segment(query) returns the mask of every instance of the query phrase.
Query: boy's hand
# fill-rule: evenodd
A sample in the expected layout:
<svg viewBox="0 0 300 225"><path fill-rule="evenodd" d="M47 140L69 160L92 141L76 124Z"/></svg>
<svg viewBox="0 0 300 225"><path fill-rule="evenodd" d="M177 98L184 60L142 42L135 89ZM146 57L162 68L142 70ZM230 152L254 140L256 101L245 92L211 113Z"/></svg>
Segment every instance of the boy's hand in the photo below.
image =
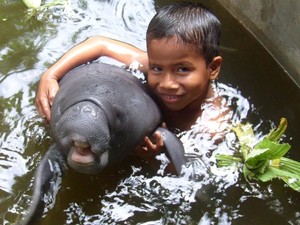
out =
<svg viewBox="0 0 300 225"><path fill-rule="evenodd" d="M38 111L40 115L45 116L46 119L49 124L51 113L51 107L53 103L54 98L59 88L58 82L55 78L50 78L42 77L40 81L38 90L36 98L36 106Z"/></svg>
<svg viewBox="0 0 300 225"><path fill-rule="evenodd" d="M150 138L146 136L144 139L144 143L143 150L148 151L148 153L154 153L155 155L159 153L164 149L164 145L162 136L160 132L158 131L157 131L152 135L153 137L151 140ZM165 122L164 121L161 125L162 127L167 128L167 126ZM154 141L154 142L151 141L155 140Z"/></svg>
<svg viewBox="0 0 300 225"><path fill-rule="evenodd" d="M157 131L153 134L154 140L154 142L151 141L149 137L146 136L144 139L144 144L145 146L143 148L144 150L149 151L156 154L163 150L164 146L163 139L161 133L158 131Z"/></svg>

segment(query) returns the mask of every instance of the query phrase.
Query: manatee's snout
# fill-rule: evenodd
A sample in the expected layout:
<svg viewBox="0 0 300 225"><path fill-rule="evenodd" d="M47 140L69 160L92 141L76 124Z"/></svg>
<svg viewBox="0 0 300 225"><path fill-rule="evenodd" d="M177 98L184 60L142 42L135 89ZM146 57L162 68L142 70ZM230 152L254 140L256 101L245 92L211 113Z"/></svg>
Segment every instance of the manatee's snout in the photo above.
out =
<svg viewBox="0 0 300 225"><path fill-rule="evenodd" d="M72 157L72 161L85 164L89 164L95 161L95 154L92 150L90 145L86 143L82 143L74 141L74 146L73 148L75 153L74 153Z"/></svg>
<svg viewBox="0 0 300 225"><path fill-rule="evenodd" d="M92 151L91 146L87 143L82 143L75 141L73 146L71 147L69 155L68 160L72 162L80 165L87 166L92 165L96 160L96 154Z"/></svg>
<svg viewBox="0 0 300 225"><path fill-rule="evenodd" d="M68 154L68 164L75 170L82 173L91 174L97 173L107 166L109 153L110 152L106 151L103 152L98 149L93 149L91 145L87 143L83 143L76 141L74 141L74 145L70 148L70 150Z"/></svg>
<svg viewBox="0 0 300 225"><path fill-rule="evenodd" d="M107 123L107 119L102 109L92 102L80 102L70 107L60 116L56 122L51 123L52 132L56 142L60 144L68 158L68 164L74 169L82 173L96 173L102 170L108 164L109 148L109 131Z"/></svg>

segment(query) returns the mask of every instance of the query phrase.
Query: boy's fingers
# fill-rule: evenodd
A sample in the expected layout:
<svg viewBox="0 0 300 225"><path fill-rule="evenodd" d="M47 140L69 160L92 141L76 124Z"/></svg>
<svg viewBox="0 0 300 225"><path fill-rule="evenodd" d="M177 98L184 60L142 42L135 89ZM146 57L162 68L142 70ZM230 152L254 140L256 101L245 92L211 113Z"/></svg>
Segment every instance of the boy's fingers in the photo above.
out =
<svg viewBox="0 0 300 225"><path fill-rule="evenodd" d="M154 139L154 143L151 141L149 137L145 137L144 139L144 143L147 151L151 150L157 152L162 150L164 145L163 142L163 140L160 132L158 131L153 134Z"/></svg>
<svg viewBox="0 0 300 225"><path fill-rule="evenodd" d="M51 107L53 103L54 99L55 96L58 90L59 89L58 84L52 83L52 86L49 88L48 92L45 92L39 91L37 96L36 99L36 107L40 115L45 117L48 123L50 121L51 113Z"/></svg>
<svg viewBox="0 0 300 225"><path fill-rule="evenodd" d="M38 96L36 98L36 107L38 112L41 116L45 116L45 117L47 121L47 123L50 119L50 107L49 102L47 96L42 97Z"/></svg>
<svg viewBox="0 0 300 225"><path fill-rule="evenodd" d="M52 87L49 91L48 95L49 105L52 106L55 96L56 95L58 90L58 86L54 86L56 87Z"/></svg>
<svg viewBox="0 0 300 225"><path fill-rule="evenodd" d="M163 143L163 139L161 133L158 131L157 130L154 134L154 136L156 144L156 149L157 151L162 150L164 144Z"/></svg>
<svg viewBox="0 0 300 225"><path fill-rule="evenodd" d="M163 122L161 126L164 128L167 128L167 126L165 122Z"/></svg>
<svg viewBox="0 0 300 225"><path fill-rule="evenodd" d="M155 149L155 144L153 144L151 140L146 136L144 139L144 143L146 148L146 150Z"/></svg>
<svg viewBox="0 0 300 225"><path fill-rule="evenodd" d="M50 120L50 106L48 101L46 100L48 99L43 99L45 100L41 100L38 104L37 102L37 109L39 113L41 116L45 116L45 117L48 123Z"/></svg>
<svg viewBox="0 0 300 225"><path fill-rule="evenodd" d="M46 107L46 104L43 108L43 112L46 118L47 122L51 121L50 120L51 110L49 105L48 103Z"/></svg>

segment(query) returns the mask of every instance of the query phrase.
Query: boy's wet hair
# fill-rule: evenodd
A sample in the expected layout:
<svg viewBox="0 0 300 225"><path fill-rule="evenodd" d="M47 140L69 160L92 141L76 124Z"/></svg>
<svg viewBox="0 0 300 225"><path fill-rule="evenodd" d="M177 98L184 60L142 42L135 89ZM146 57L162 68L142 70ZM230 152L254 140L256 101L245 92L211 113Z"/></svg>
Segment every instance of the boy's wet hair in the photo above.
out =
<svg viewBox="0 0 300 225"><path fill-rule="evenodd" d="M196 3L183 2L161 8L150 22L147 32L147 45L152 41L150 40L176 37L180 44L190 44L196 46L199 52L204 58L207 65L212 61L214 57L218 55L219 41L221 34L221 22L206 8L202 4Z"/></svg>

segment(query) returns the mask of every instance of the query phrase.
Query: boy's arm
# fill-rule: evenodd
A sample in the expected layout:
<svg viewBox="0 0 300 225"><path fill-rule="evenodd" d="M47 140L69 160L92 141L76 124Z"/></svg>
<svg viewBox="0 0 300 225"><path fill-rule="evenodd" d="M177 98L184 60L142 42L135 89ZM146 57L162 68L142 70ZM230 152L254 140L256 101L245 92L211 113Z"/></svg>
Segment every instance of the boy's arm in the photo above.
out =
<svg viewBox="0 0 300 225"><path fill-rule="evenodd" d="M50 108L53 102L55 96L59 88L58 82L67 72L80 65L94 60L102 56L110 57L123 63L126 65L130 65L131 63L135 61L139 62L140 66L140 70L145 71L147 70L148 62L147 53L131 45L122 42L107 38L98 36L96 37L92 37L71 49L64 55L51 67L43 74L40 81L38 90L36 98L36 106L38 111L41 115L45 115L47 121L50 121Z"/></svg>

